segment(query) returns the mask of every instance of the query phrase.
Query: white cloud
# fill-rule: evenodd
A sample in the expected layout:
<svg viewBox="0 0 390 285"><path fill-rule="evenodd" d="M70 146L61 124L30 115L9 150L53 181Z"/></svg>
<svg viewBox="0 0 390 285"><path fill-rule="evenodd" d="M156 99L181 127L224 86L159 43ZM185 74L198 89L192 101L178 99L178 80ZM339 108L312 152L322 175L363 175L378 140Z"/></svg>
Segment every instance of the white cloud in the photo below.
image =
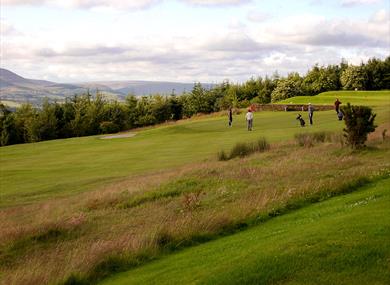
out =
<svg viewBox="0 0 390 285"><path fill-rule="evenodd" d="M251 76L271 74L277 69L282 75L292 71L306 72L313 64L332 64L339 63L342 57L352 60L363 59L374 56L382 58L388 56L389 36L389 11L385 9L378 10L363 21L360 17L340 16L321 14L306 14L276 18L276 14L266 15L266 6L252 4L238 8L230 15L223 9L212 9L216 6L221 7L246 4L251 1L227 0L223 1L211 0L175 0L189 5L176 5L181 14L167 13L166 9L153 9L133 14L129 17L129 13L110 13L87 10L102 7L128 10L148 8L161 2L161 8L171 7L166 5L170 0L109 1L105 0L25 0L21 1L0 0L9 5L54 5L58 7L81 8L86 10L79 13L84 17L70 16L73 11L65 10L64 16L69 16L69 21L61 19L51 22L34 22L33 29L26 29L26 22L17 22L16 17L13 23L1 22L1 36L5 38L1 43L0 55L2 67L17 71L23 70L24 76L63 82L99 80L162 80L190 82L197 81L220 81L226 78L235 81L247 80ZM201 18L205 9L193 9L194 6L213 7L207 11L205 18ZM15 36L16 29L24 28L23 36ZM40 15L37 8L36 19ZM376 7L370 7L373 12Z"/></svg>
<svg viewBox="0 0 390 285"><path fill-rule="evenodd" d="M45 6L43 5L51 6L72 8L89 9L95 8L134 9L142 9L149 8L150 6L158 4L165 0L125 0L127 1L119 0L2 0L2 5L15 6L23 5L38 6ZM229 6L245 4L250 2L253 0L177 0L191 5L204 6Z"/></svg>
<svg viewBox="0 0 390 285"><path fill-rule="evenodd" d="M341 3L342 6L349 6L366 5L377 4L381 2L381 0L342 0Z"/></svg>
<svg viewBox="0 0 390 285"><path fill-rule="evenodd" d="M19 33L15 28L15 27L3 19L0 19L0 35L3 36L9 36L17 34L19 34Z"/></svg>
<svg viewBox="0 0 390 285"><path fill-rule="evenodd" d="M390 20L390 12L389 10L381 9L373 15L372 16L370 20L375 23L381 23L385 25L389 26Z"/></svg>
<svg viewBox="0 0 390 285"><path fill-rule="evenodd" d="M190 4L202 6L217 6L236 5L246 4L252 1L250 0L180 0L182 1Z"/></svg>
<svg viewBox="0 0 390 285"><path fill-rule="evenodd" d="M339 19L328 20L316 15L301 15L299 16L289 17L280 22L267 27L263 33L270 41L275 42L293 43L305 45L339 47L388 47L389 43L389 26L379 22L371 20L367 21L363 21Z"/></svg>
<svg viewBox="0 0 390 285"><path fill-rule="evenodd" d="M261 11L253 10L249 12L248 11L247 18L248 20L254 22L263 22L270 19L271 17L272 16L267 13Z"/></svg>
<svg viewBox="0 0 390 285"><path fill-rule="evenodd" d="M129 0L125 1L117 0L3 0L1 5L17 6L21 5L40 6L50 6L72 8L90 9L93 8L111 8L120 9L124 8L129 9L142 9L147 8L153 5L161 2L163 0Z"/></svg>

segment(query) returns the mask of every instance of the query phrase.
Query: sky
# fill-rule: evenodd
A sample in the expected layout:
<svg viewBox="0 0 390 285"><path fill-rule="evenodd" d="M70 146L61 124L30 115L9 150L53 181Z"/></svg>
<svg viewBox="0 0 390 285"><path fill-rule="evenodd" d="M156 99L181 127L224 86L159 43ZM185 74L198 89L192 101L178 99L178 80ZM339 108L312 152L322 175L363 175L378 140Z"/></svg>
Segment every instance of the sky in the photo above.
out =
<svg viewBox="0 0 390 285"><path fill-rule="evenodd" d="M72 82L126 80L137 80L217 83L227 79L233 82L243 82L253 77L271 75L277 72L283 76L294 71L304 74L315 65L339 64L343 58L351 64L359 64L373 57L383 59L390 55L390 0L298 0L292 1L272 0L80 0L0 0L0 66L27 78L43 79L59 82Z"/></svg>

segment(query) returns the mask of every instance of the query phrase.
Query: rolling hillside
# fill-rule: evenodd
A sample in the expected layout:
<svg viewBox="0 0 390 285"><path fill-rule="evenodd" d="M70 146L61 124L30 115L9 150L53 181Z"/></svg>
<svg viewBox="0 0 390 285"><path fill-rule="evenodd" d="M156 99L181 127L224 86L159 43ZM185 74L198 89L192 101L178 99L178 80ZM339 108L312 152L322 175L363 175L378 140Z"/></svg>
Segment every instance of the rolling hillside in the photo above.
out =
<svg viewBox="0 0 390 285"><path fill-rule="evenodd" d="M338 121L333 111L314 112L314 126L300 127L295 112L258 112L254 114L254 131L246 132L244 114L234 115L232 128L228 128L226 115L205 116L149 128L134 130L135 136L113 139L102 139L98 136L48 141L0 148L1 183L0 214L0 284L94 284L108 276L110 284L153 284L155 280L176 284L183 280L193 283L223 284L252 283L262 279L266 283L282 283L301 284L313 278L320 284L333 284L346 279L345 284L363 284L370 278L378 284L387 284L386 261L389 257L388 238L388 180L390 168L390 139L382 139L382 130L390 128L389 92L384 92L382 105L376 105L374 97L363 98L365 105L375 105L377 132L370 137L367 148L361 151L352 151L340 143L343 122ZM229 161L218 161L217 154L220 150L230 151L238 142L255 142L263 137L272 145L269 150ZM293 136L304 133L323 134L324 142L316 142L310 147L299 146ZM309 206L334 196L341 196L321 204ZM348 94L336 94L344 104ZM341 197L362 187L367 187L360 192ZM132 269L116 277L113 273Z"/></svg>
<svg viewBox="0 0 390 285"><path fill-rule="evenodd" d="M80 94L89 90L94 93L98 90L108 97L111 98L122 100L130 93L139 96L154 94L170 94L174 91L176 95L193 89L193 83L161 82L155 81L115 81L95 82L73 83L69 84L52 82L41 80L28 79L20 76L6 69L0 68L0 100L20 103L27 102L35 104L40 104L43 98L47 97L52 100L56 100L61 101L76 94ZM211 87L213 84L205 84L204 87Z"/></svg>

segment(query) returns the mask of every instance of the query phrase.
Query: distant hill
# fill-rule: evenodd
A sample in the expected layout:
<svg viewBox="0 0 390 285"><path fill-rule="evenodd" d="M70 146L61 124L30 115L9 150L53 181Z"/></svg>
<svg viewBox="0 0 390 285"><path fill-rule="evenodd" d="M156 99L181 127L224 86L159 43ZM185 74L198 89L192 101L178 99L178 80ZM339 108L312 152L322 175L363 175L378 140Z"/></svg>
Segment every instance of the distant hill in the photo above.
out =
<svg viewBox="0 0 390 285"><path fill-rule="evenodd" d="M70 84L53 82L42 80L28 79L18 75L6 69L0 68L0 100L18 102L28 102L36 104L41 103L43 98L47 98L60 101L71 96L84 93L88 90L94 93L98 90L110 98L122 100L130 93L136 96L140 96L154 94L159 94L166 95L174 92L179 95L186 91L190 91L193 87L193 83L162 82L156 81L108 81L96 82L74 83ZM204 84L205 87L210 88L213 84Z"/></svg>

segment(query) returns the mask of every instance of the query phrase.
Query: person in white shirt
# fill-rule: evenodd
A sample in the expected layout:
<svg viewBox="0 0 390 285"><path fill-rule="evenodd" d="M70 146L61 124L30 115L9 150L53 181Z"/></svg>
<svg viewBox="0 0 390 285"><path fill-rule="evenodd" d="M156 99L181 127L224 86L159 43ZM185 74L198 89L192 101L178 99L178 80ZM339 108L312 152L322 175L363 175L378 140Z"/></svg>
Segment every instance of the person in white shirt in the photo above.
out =
<svg viewBox="0 0 390 285"><path fill-rule="evenodd" d="M252 131L253 125L253 114L251 109L248 109L248 112L247 112L245 117L247 122L247 127L248 131Z"/></svg>
<svg viewBox="0 0 390 285"><path fill-rule="evenodd" d="M310 125L313 125L313 117L314 109L313 105L310 104L312 103L308 103L308 113L309 117Z"/></svg>

